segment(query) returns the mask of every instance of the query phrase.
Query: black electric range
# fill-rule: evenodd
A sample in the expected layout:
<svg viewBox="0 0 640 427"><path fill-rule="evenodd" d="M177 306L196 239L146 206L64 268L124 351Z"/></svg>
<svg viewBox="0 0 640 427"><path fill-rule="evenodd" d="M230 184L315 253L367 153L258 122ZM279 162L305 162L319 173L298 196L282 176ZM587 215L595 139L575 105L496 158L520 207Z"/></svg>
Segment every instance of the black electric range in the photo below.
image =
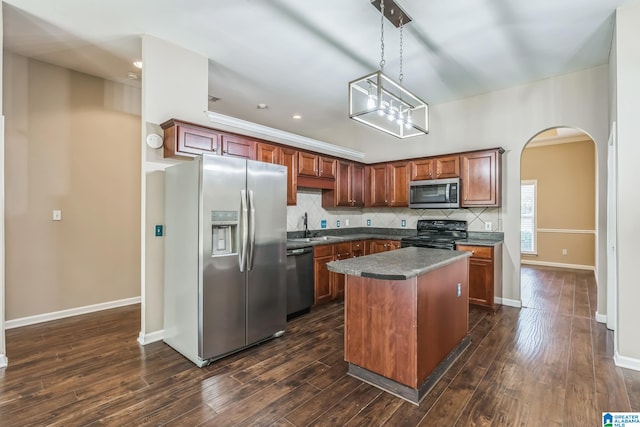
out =
<svg viewBox="0 0 640 427"><path fill-rule="evenodd" d="M418 220L417 227L417 235L401 239L401 247L417 247L436 248L454 250L456 240L463 240L467 238L467 221L451 220Z"/></svg>

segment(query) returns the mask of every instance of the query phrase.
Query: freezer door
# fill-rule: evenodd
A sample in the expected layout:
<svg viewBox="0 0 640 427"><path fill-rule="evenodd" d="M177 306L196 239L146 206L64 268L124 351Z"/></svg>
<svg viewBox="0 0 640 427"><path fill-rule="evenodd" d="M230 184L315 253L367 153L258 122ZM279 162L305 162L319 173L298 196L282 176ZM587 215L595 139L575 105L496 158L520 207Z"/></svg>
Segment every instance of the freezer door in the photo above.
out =
<svg viewBox="0 0 640 427"><path fill-rule="evenodd" d="M286 167L248 160L247 165L247 191L250 209L249 248L247 259L248 279L247 293L247 342L251 344L272 336L279 331L284 331L286 324L286 187Z"/></svg>
<svg viewBox="0 0 640 427"><path fill-rule="evenodd" d="M247 225L243 217L241 195L246 192L246 160L242 159L209 155L204 155L202 161L201 204L200 221L202 233L200 239L201 274L199 300L199 352L202 359L214 358L242 348L246 345L246 274L240 271L239 261L244 247L240 237L244 234L248 234Z"/></svg>

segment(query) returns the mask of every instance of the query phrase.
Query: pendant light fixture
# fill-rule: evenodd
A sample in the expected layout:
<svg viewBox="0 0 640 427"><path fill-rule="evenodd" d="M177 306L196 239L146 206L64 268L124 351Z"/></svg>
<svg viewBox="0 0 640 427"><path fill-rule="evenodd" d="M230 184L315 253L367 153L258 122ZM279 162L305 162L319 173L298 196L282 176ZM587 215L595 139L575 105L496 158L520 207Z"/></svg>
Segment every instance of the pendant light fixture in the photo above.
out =
<svg viewBox="0 0 640 427"><path fill-rule="evenodd" d="M403 86L403 33L404 25L410 22L411 18L392 0L371 0L371 4L381 12L381 51L380 70L364 76L349 83L349 116L353 119L400 138L404 138L428 134L428 105L417 96L412 93ZM384 21L385 17L400 30L400 69L399 84L383 73L385 64L384 55Z"/></svg>

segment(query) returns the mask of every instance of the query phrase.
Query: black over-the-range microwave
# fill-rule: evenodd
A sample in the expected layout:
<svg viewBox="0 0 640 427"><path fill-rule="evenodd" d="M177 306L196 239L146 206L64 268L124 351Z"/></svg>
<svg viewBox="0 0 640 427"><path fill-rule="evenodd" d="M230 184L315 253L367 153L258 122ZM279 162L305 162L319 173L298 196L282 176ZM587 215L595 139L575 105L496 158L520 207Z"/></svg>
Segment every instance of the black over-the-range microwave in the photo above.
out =
<svg viewBox="0 0 640 427"><path fill-rule="evenodd" d="M460 207L459 198L459 194L460 182L459 178L452 178L450 179L442 179L415 181L410 181L410 190L409 207L419 209L448 209Z"/></svg>

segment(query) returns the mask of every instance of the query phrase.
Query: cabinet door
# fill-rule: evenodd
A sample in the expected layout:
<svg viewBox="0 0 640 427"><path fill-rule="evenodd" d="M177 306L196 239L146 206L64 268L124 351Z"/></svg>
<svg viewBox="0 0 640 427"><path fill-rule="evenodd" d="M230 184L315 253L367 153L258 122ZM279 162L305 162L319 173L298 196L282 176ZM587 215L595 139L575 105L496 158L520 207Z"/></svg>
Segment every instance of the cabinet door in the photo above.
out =
<svg viewBox="0 0 640 427"><path fill-rule="evenodd" d="M369 241L368 249L368 254L373 254L382 252L386 251L388 246L388 241L386 240L378 239L374 239Z"/></svg>
<svg viewBox="0 0 640 427"><path fill-rule="evenodd" d="M452 178L456 178L460 176L460 160L459 156L448 156L444 157L435 158L434 160L435 178L439 179Z"/></svg>
<svg viewBox="0 0 640 427"><path fill-rule="evenodd" d="M314 177L318 176L318 156L316 155L304 152L298 152L298 169L297 171L298 175Z"/></svg>
<svg viewBox="0 0 640 427"><path fill-rule="evenodd" d="M409 176L410 166L409 162L395 162L388 165L388 175L389 179L388 190L390 192L387 197L388 203L389 206L398 207L408 207L409 203Z"/></svg>
<svg viewBox="0 0 640 427"><path fill-rule="evenodd" d="M386 243L388 244L387 250L393 250L400 249L401 245L401 242L397 240L390 240Z"/></svg>
<svg viewBox="0 0 640 427"><path fill-rule="evenodd" d="M175 131L177 134L177 141L176 154L184 154L199 155L205 153L221 154L220 151L220 134L206 129L182 125L177 125Z"/></svg>
<svg viewBox="0 0 640 427"><path fill-rule="evenodd" d="M222 141L223 155L227 156L236 157L254 160L255 158L255 147L256 141L250 139L232 135L222 135Z"/></svg>
<svg viewBox="0 0 640 427"><path fill-rule="evenodd" d="M495 268L493 251L492 247L461 245L457 245L456 249L462 251L467 251L472 253L469 263L469 303L493 309L495 309L494 298L494 266Z"/></svg>
<svg viewBox="0 0 640 427"><path fill-rule="evenodd" d="M315 283L314 287L315 303L317 305L323 304L329 302L333 298L332 291L332 274L328 269L326 265L333 260L333 255L314 258L314 279Z"/></svg>
<svg viewBox="0 0 640 427"><path fill-rule="evenodd" d="M369 189L368 193L369 199L367 205L372 207L381 206L387 206L387 188L388 184L387 179L387 164L382 164L378 165L369 166L369 181L368 179Z"/></svg>
<svg viewBox="0 0 640 427"><path fill-rule="evenodd" d="M345 274L332 273L332 299L339 299L344 298L345 282ZM335 251L334 260L342 260L347 259L352 257L351 252L351 242L345 242L343 243L339 243L334 245Z"/></svg>
<svg viewBox="0 0 640 427"><path fill-rule="evenodd" d="M414 181L421 180L429 180L434 178L434 160L430 159L420 159L414 160L410 162L411 167L411 171L410 180Z"/></svg>
<svg viewBox="0 0 640 427"><path fill-rule="evenodd" d="M469 153L461 155L461 160L462 166L461 177L462 195L461 206L465 207L482 206L488 207L493 206L500 206L501 198L500 166L501 156L497 150L482 151L484 152Z"/></svg>
<svg viewBox="0 0 640 427"><path fill-rule="evenodd" d="M338 161L337 167L335 187L335 206L352 206L351 201L351 163L343 161Z"/></svg>
<svg viewBox="0 0 640 427"><path fill-rule="evenodd" d="M318 177L324 178L335 179L336 175L336 161L337 160L321 156L318 156Z"/></svg>
<svg viewBox="0 0 640 427"><path fill-rule="evenodd" d="M364 207L364 166L357 164L351 164L351 206L360 207Z"/></svg>
<svg viewBox="0 0 640 427"><path fill-rule="evenodd" d="M359 241L352 241L351 244L351 256L353 257L357 257L364 256L365 254L365 241L361 240L357 240Z"/></svg>
<svg viewBox="0 0 640 427"><path fill-rule="evenodd" d="M287 167L287 205L297 205L297 169L298 154L296 150L280 147L279 152L279 163Z"/></svg>
<svg viewBox="0 0 640 427"><path fill-rule="evenodd" d="M256 154L255 158L258 161L275 164L279 164L279 151L278 147L273 145L260 142L256 143Z"/></svg>

